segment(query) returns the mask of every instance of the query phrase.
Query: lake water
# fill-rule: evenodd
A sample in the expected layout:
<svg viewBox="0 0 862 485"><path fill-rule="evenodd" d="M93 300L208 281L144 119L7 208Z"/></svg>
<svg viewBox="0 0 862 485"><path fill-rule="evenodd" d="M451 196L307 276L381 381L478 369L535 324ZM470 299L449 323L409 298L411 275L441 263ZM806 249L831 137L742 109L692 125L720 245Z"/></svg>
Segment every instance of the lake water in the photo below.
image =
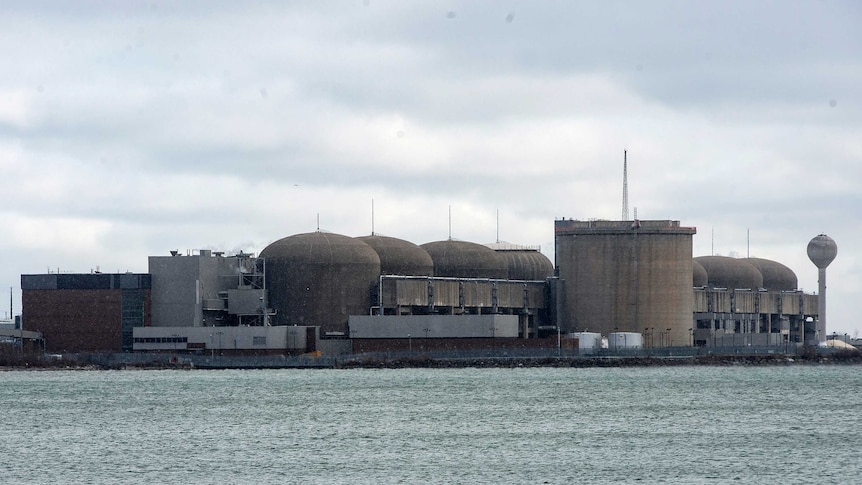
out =
<svg viewBox="0 0 862 485"><path fill-rule="evenodd" d="M0 482L7 483L711 483L862 483L862 366L791 366L787 367L703 367L579 369L545 368L492 369L131 371L0 371Z"/></svg>

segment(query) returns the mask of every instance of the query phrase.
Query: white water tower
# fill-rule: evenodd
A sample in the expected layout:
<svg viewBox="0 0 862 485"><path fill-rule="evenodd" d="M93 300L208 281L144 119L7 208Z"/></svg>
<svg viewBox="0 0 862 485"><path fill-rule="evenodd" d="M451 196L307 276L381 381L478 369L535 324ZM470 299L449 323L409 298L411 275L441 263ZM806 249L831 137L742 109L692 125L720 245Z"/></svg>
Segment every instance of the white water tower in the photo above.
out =
<svg viewBox="0 0 862 485"><path fill-rule="evenodd" d="M834 240L824 234L820 234L812 239L808 244L807 251L809 258L818 268L818 318L815 325L816 337L818 344L826 342L826 267L834 260L837 255L837 245Z"/></svg>

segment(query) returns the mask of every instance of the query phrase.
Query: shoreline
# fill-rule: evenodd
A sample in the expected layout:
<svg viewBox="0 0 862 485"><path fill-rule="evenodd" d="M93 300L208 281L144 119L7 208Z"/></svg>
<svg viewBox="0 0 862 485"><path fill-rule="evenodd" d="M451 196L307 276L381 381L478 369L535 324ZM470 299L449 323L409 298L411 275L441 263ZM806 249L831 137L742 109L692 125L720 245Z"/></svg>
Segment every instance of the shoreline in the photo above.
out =
<svg viewBox="0 0 862 485"><path fill-rule="evenodd" d="M523 358L430 359L417 358L360 360L345 362L338 368L464 368L468 367L487 368L556 367L587 368L625 368L719 366L782 366L805 365L862 365L862 355L849 354L817 355L808 356L802 355L795 356L779 355L708 355L673 357L622 357L618 356Z"/></svg>
<svg viewBox="0 0 862 485"><path fill-rule="evenodd" d="M630 368L704 366L786 366L809 365L862 365L862 354L855 352L843 352L820 354L811 352L798 355L720 355L716 354L685 356L588 356L437 358L420 355L395 358L354 356L335 360L323 366L319 362L272 364L241 363L223 359L216 363L197 364L182 360L178 363L155 359L147 362L113 362L108 365L74 359L49 359L39 358L0 362L0 372L70 370L88 371L99 370L206 370L229 369L318 369L322 368L335 369L480 368L538 368L543 367L568 368Z"/></svg>

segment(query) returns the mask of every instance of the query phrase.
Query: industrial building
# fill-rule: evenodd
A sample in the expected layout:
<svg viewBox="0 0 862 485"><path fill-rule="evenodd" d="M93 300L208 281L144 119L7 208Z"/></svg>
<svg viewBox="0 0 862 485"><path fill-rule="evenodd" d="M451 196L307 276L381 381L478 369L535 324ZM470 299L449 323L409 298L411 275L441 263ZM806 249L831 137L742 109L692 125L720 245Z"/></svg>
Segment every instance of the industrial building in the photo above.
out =
<svg viewBox="0 0 862 485"><path fill-rule="evenodd" d="M47 350L54 352L188 352L227 355L253 355L471 349L482 348L515 349L557 348L570 338L596 346L605 338L612 349L696 346L711 347L746 345L778 346L818 343L826 334L818 325L818 297L798 291L794 272L777 262L752 258L692 257L692 237L697 231L676 221L614 221L557 219L553 263L535 247L498 243L483 245L450 239L418 245L403 240L374 234L357 238L320 231L288 236L274 241L257 255L204 250L150 257L148 274L22 275L24 328L43 333Z"/></svg>
<svg viewBox="0 0 862 485"><path fill-rule="evenodd" d="M811 322L817 315L817 301L815 296L805 294L797 289L797 276L787 267L777 262L756 258L734 258L718 256L695 257L694 297L694 345L725 346L745 345L768 346L779 346L787 342L819 341Z"/></svg>
<svg viewBox="0 0 862 485"><path fill-rule="evenodd" d="M148 267L152 283L152 326L159 327L265 325L270 312L266 308L266 297L263 260L241 252L227 257L222 253L209 250L201 250L195 254L180 255L179 251L171 251L171 256L149 256Z"/></svg>
<svg viewBox="0 0 862 485"><path fill-rule="evenodd" d="M564 315L560 324L565 332L592 331L607 335L612 332L647 332L652 328L660 328L668 342L688 342L692 319L692 239L696 229L680 226L679 221L577 221L564 219L555 222L556 263L559 275L565 287Z"/></svg>
<svg viewBox="0 0 862 485"><path fill-rule="evenodd" d="M151 325L151 278L149 274L122 273L118 274L93 273L87 274L49 274L21 275L22 301L22 326L27 330L40 332L44 340L45 351L50 353L63 352L108 352L129 351L133 350L133 328Z"/></svg>
<svg viewBox="0 0 862 485"><path fill-rule="evenodd" d="M134 351L179 352L195 352L213 355L294 355L311 353L318 351L319 327L279 326L233 326L217 327L181 326L179 327L142 327L135 329L134 344ZM166 328L172 333L166 335Z"/></svg>

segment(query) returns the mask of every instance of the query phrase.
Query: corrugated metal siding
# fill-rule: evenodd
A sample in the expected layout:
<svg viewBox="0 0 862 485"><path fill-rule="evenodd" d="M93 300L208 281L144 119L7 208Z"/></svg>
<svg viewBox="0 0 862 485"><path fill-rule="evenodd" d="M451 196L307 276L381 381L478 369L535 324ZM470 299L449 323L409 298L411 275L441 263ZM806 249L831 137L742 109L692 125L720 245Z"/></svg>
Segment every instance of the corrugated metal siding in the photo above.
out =
<svg viewBox="0 0 862 485"><path fill-rule="evenodd" d="M709 294L704 290L694 290L694 312L699 313L705 313L710 311L709 306Z"/></svg>
<svg viewBox="0 0 862 485"><path fill-rule="evenodd" d="M781 295L782 301L782 314L789 315L798 315L800 312L800 299L799 294L795 293L784 293Z"/></svg>
<svg viewBox="0 0 862 485"><path fill-rule="evenodd" d="M433 281L434 291L434 306L455 307L460 306L460 286L458 281L440 280Z"/></svg>
<svg viewBox="0 0 862 485"><path fill-rule="evenodd" d="M523 284L507 283L501 282L497 284L497 307L519 308L523 306L524 292Z"/></svg>
<svg viewBox="0 0 862 485"><path fill-rule="evenodd" d="M756 313L756 293L749 291L739 291L733 290L734 304L734 313Z"/></svg>
<svg viewBox="0 0 862 485"><path fill-rule="evenodd" d="M387 299L391 300L393 305L404 306L429 306L429 286L427 280L406 280L400 279L398 280L384 280L385 284L394 283L395 294L387 294Z"/></svg>
<svg viewBox="0 0 862 485"><path fill-rule="evenodd" d="M547 284L543 282L511 282L503 280L467 280L443 279L383 278L383 305L387 307L402 306L426 307L430 303L429 294L433 295L434 306L439 307L492 308L495 304L494 294L496 290L496 307L501 308L524 308L543 309L548 307L548 297Z"/></svg>
<svg viewBox="0 0 862 485"><path fill-rule="evenodd" d="M812 315L819 314L819 301L817 295L803 295L802 300L803 300L802 313L806 315Z"/></svg>
<svg viewBox="0 0 862 485"><path fill-rule="evenodd" d="M462 283L463 293L464 297L463 306L474 307L487 307L492 306L492 295L493 285L488 282L467 281Z"/></svg>
<svg viewBox="0 0 862 485"><path fill-rule="evenodd" d="M779 307L779 294L775 293L759 293L760 301L760 313L771 314L777 314Z"/></svg>
<svg viewBox="0 0 862 485"><path fill-rule="evenodd" d="M718 313L731 313L732 311L730 293L726 291L720 290L722 291L712 291L712 307L711 311Z"/></svg>

